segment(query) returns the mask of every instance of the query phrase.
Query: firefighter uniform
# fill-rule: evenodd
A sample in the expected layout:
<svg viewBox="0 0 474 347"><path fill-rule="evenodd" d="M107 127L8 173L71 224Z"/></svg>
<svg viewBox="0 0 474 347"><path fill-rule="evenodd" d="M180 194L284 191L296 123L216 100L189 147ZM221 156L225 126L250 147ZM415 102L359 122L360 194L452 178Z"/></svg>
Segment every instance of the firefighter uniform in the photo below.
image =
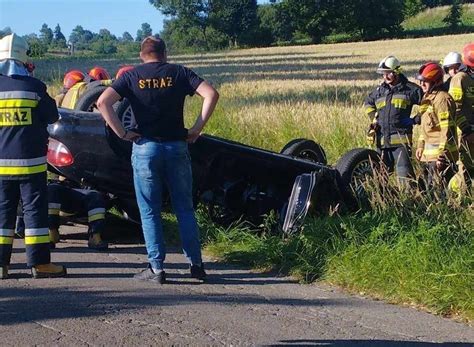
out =
<svg viewBox="0 0 474 347"><path fill-rule="evenodd" d="M426 164L427 168L428 181L431 185L436 168L436 162L439 161L446 163L446 168L440 173L445 184L454 174L453 165L459 158L459 154L457 144L457 137L455 116L456 108L454 101L451 96L440 88L426 94L423 99L420 106L421 119L420 132L417 148L423 149L423 153L420 160Z"/></svg>
<svg viewBox="0 0 474 347"><path fill-rule="evenodd" d="M409 81L403 74L399 74L399 83L392 87L384 82L366 98L365 103L366 112L372 122L377 124L376 142L378 150L381 154L384 162L388 167L390 172L395 170L399 178L414 177L413 169L410 161L411 153L413 127L414 121L410 116L412 111L413 105L420 103L422 98L422 92L419 86Z"/></svg>
<svg viewBox="0 0 474 347"><path fill-rule="evenodd" d="M46 161L48 134L46 126L58 120L58 113L54 100L47 94L46 87L41 81L30 76L14 75L10 76L0 75L0 266L6 266L10 263L17 210L21 196L23 207L25 223L25 241L28 266L50 264L50 256L47 211L48 205L47 200Z"/></svg>
<svg viewBox="0 0 474 347"><path fill-rule="evenodd" d="M450 79L449 93L454 100L456 108L456 124L462 133L459 145L460 157L463 167L461 169L464 173L466 179L474 177L474 141L468 142L466 137L474 132L474 77L465 71L460 71Z"/></svg>
<svg viewBox="0 0 474 347"><path fill-rule="evenodd" d="M79 100L84 93L89 90L99 86L108 86L112 84L113 80L94 80L86 79L85 81L79 82L73 85L70 89L64 90L54 98L58 107L70 109L75 109L76 106Z"/></svg>
<svg viewBox="0 0 474 347"><path fill-rule="evenodd" d="M97 249L103 249L107 248L107 244L101 241L99 244L91 244L94 234L100 234L103 230L105 226L105 222L106 202L103 195L97 191L86 189L78 189L72 188L60 183L50 183L48 186L48 209L49 229L58 230L60 225L60 215L73 216L80 217L87 216L88 221L90 238L89 247Z"/></svg>

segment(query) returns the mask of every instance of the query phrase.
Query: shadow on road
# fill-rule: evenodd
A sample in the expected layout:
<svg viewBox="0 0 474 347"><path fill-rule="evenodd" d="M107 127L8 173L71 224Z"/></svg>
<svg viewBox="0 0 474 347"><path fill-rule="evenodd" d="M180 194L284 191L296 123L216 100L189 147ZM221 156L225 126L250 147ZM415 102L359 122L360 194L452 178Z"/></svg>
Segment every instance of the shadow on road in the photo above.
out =
<svg viewBox="0 0 474 347"><path fill-rule="evenodd" d="M0 288L0 325L12 325L25 322L31 322L52 319L60 319L90 317L106 315L122 314L127 311L131 312L148 307L163 307L181 305L206 305L210 303L227 305L234 307L238 305L266 305L311 306L348 305L347 300L329 299L311 299L307 300L290 298L267 298L260 295L201 293L190 293L189 291L178 293L170 286L159 286L159 291L153 284L152 286L123 288L116 290L98 290L85 287L79 290L75 290L67 288L26 288L20 287Z"/></svg>

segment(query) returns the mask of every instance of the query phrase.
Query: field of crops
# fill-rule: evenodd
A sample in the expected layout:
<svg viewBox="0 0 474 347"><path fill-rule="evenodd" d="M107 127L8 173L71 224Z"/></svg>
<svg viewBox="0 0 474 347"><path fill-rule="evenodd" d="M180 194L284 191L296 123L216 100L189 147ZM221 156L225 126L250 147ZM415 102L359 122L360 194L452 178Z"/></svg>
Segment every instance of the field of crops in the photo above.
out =
<svg viewBox="0 0 474 347"><path fill-rule="evenodd" d="M270 268L293 274L309 282L319 278L348 288L396 302L425 307L431 311L447 315L457 315L463 319L474 319L474 254L474 212L472 199L465 202L445 202L437 200L420 200L419 196L409 194L391 201L384 201L377 209L350 215L308 218L304 231L300 234L288 239L268 234L258 235L242 226L224 229L202 222L202 232L209 252L224 259L262 268ZM380 76L375 73L378 62L386 55L395 55L401 60L406 76L412 78L420 65L428 60L439 61L450 51L460 51L465 44L473 39L473 34L415 39L339 44L241 50L201 55L171 56L170 61L189 66L216 86L221 96L218 106L205 131L209 133L248 144L278 151L291 139L303 137L313 139L325 148L330 163L335 163L342 153L354 147L365 146L365 132L369 122L362 107L364 96L380 82ZM138 63L138 59L75 59L37 60L37 75L48 83L52 95L59 90L62 76L66 70L74 68L86 71L95 65L101 65L114 74L121 64ZM187 125L191 124L199 111L200 98L188 98L186 112Z"/></svg>
<svg viewBox="0 0 474 347"><path fill-rule="evenodd" d="M472 40L472 34L431 38L323 45L253 49L199 55L170 57L170 61L189 66L217 87L221 95L218 107L205 132L277 151L290 139L300 137L310 138L322 144L328 155L330 162L334 163L343 152L351 148L364 145L364 135L368 120L363 112L362 103L365 95L379 83L380 76L375 73L376 66L383 57L390 54L396 55L402 62L406 76L412 77L420 65L427 60L439 61L449 51L460 51L464 44ZM95 65L101 65L114 74L120 65L138 63L138 59L71 59L43 60L37 62L37 76L46 80L53 94L59 90L60 80L66 70L76 68L86 71ZM189 124L199 111L199 99L190 98L186 114Z"/></svg>

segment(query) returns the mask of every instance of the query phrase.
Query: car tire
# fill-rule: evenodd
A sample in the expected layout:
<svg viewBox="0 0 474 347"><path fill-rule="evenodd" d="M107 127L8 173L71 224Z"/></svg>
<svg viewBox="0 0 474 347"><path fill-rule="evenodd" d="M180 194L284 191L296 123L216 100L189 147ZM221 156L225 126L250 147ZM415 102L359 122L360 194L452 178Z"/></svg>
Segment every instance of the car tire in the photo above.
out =
<svg viewBox="0 0 474 347"><path fill-rule="evenodd" d="M339 174L339 181L340 189L344 192L346 197L352 196L352 200L355 198L360 201L367 198L365 191L363 188L363 182L374 175L374 170L377 170L380 166L380 155L374 150L362 148L356 148L347 152L340 158L335 167ZM352 204L354 201L348 201ZM351 200L350 198L345 200Z"/></svg>
<svg viewBox="0 0 474 347"><path fill-rule="evenodd" d="M285 145L282 149L280 153L286 155L308 160L326 165L327 163L327 159L326 154L322 146L312 140L304 139L294 139Z"/></svg>
<svg viewBox="0 0 474 347"><path fill-rule="evenodd" d="M136 127L136 124L133 112L130 103L128 99L124 98L118 105L116 111L117 114L119 119L126 130L128 130L132 129Z"/></svg>
<svg viewBox="0 0 474 347"><path fill-rule="evenodd" d="M100 96L105 90L107 86L100 85L93 88L86 90L79 98L76 104L75 109L76 110L87 112L97 112L96 102Z"/></svg>

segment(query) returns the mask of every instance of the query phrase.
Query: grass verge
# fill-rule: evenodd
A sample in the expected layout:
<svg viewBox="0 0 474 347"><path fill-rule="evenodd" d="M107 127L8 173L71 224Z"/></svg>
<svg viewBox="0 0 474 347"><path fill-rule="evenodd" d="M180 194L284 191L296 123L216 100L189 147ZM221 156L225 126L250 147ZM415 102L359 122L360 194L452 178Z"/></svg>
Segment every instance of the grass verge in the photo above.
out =
<svg viewBox="0 0 474 347"><path fill-rule="evenodd" d="M263 231L258 235L251 228L240 225L227 228L207 227L204 231L207 252L223 260L265 270L272 270L295 276L306 283L319 279L342 286L350 290L376 297L392 302L420 306L432 312L447 316L455 316L468 321L474 320L474 214L471 206L448 206L442 203L425 205L417 201L403 211L389 209L381 211L361 212L352 215L315 218L308 220L303 231L299 234L286 238Z"/></svg>

